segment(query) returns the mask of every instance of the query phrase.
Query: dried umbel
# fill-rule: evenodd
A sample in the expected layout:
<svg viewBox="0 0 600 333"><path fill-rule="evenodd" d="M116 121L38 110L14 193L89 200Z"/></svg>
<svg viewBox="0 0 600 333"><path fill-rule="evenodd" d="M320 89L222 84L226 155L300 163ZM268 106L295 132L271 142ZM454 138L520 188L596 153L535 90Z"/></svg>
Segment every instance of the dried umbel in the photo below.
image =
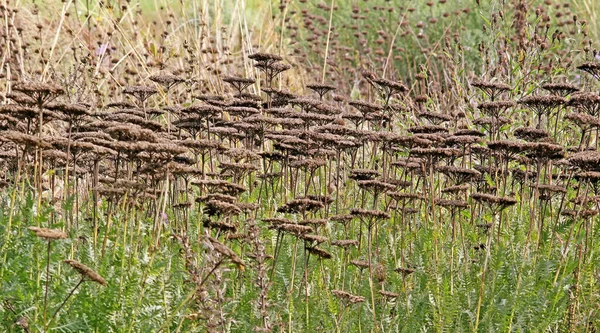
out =
<svg viewBox="0 0 600 333"><path fill-rule="evenodd" d="M583 92L579 93L573 94L569 100L568 105L573 107L590 115L596 117L600 116L600 96L598 93Z"/></svg>
<svg viewBox="0 0 600 333"><path fill-rule="evenodd" d="M315 246L313 247L308 247L306 248L309 253L315 255L321 259L331 259L333 256L327 251L321 248Z"/></svg>
<svg viewBox="0 0 600 333"><path fill-rule="evenodd" d="M34 103L40 106L51 101L60 95L64 94L64 89L57 85L52 83L34 82L19 82L14 84L12 88L13 90L21 93L29 97L32 101Z"/></svg>
<svg viewBox="0 0 600 333"><path fill-rule="evenodd" d="M386 298L390 298L390 299L399 297L400 295L397 293L392 292L383 290L379 290L379 294Z"/></svg>
<svg viewBox="0 0 600 333"><path fill-rule="evenodd" d="M365 260L351 260L349 263L354 266L361 269L369 268L370 266L369 262Z"/></svg>
<svg viewBox="0 0 600 333"><path fill-rule="evenodd" d="M358 101L360 100L355 101L351 101L348 103L362 113L363 116L374 113L375 112L380 111L384 108L383 107L377 104L372 103L364 101Z"/></svg>
<svg viewBox="0 0 600 333"><path fill-rule="evenodd" d="M278 212L287 213L303 213L307 212L314 211L324 208L324 204L322 202L305 198L295 199L285 204L278 208Z"/></svg>
<svg viewBox="0 0 600 333"><path fill-rule="evenodd" d="M448 165L446 166L440 166L436 168L436 170L446 175L450 178L454 180L454 184L462 184L471 181L472 179L480 177L482 175L479 171L471 169Z"/></svg>
<svg viewBox="0 0 600 333"><path fill-rule="evenodd" d="M496 119L503 115L506 111L508 109L515 106L516 104L515 102L508 100L501 101L497 101L487 102L480 103L477 107L486 115Z"/></svg>
<svg viewBox="0 0 600 333"><path fill-rule="evenodd" d="M564 118L574 123L578 126L583 130L586 130L590 128L600 128L600 119L595 116L590 115L586 113L578 112L573 111L567 114Z"/></svg>
<svg viewBox="0 0 600 333"><path fill-rule="evenodd" d="M299 237L299 238L304 240L309 243L314 243L318 244L326 242L329 240L328 238L320 235L305 233L307 234L301 234Z"/></svg>
<svg viewBox="0 0 600 333"><path fill-rule="evenodd" d="M373 193L381 193L395 190L396 186L392 184L390 184L386 182L375 179L370 179L368 180L361 180L357 181L358 186L362 189Z"/></svg>
<svg viewBox="0 0 600 333"><path fill-rule="evenodd" d="M399 93L404 93L408 91L408 87L402 83L397 81L392 80L383 78L373 78L369 80L367 75L368 81L379 90L380 94L384 99L386 105L390 102L391 97Z"/></svg>
<svg viewBox="0 0 600 333"><path fill-rule="evenodd" d="M569 156L567 159L571 165L573 165L579 168L584 171L600 171L600 151L584 151L576 153Z"/></svg>
<svg viewBox="0 0 600 333"><path fill-rule="evenodd" d="M594 77L595 79L600 81L600 62L586 62L576 67L579 69L588 73Z"/></svg>
<svg viewBox="0 0 600 333"><path fill-rule="evenodd" d="M443 134L448 132L448 130L446 127L438 125L425 125L423 126L414 126L407 129L408 132L415 134L433 134L437 133L439 134Z"/></svg>
<svg viewBox="0 0 600 333"><path fill-rule="evenodd" d="M293 223L285 223L281 224L272 224L270 228L271 229L275 229L279 231L285 232L299 236L298 235L309 233L314 231L315 230L311 227L306 225L301 225Z"/></svg>
<svg viewBox="0 0 600 333"><path fill-rule="evenodd" d="M149 79L154 82L161 85L164 89L168 91L169 90L175 86L185 81L184 79L172 74L157 74L150 76Z"/></svg>
<svg viewBox="0 0 600 333"><path fill-rule="evenodd" d="M484 193L474 193L470 195L474 200L488 205L494 209L492 210L502 210L517 203L516 199L509 197L502 197Z"/></svg>
<svg viewBox="0 0 600 333"><path fill-rule="evenodd" d="M534 142L546 139L550 137L549 133L546 131L541 129L528 127L523 127L516 129L514 133L517 138L532 142Z"/></svg>
<svg viewBox="0 0 600 333"><path fill-rule="evenodd" d="M66 263L76 270L82 277L82 279L86 279L101 284L99 285L107 286L107 281L103 278L97 273L93 270L87 266L77 261L73 260L65 260L64 262Z"/></svg>
<svg viewBox="0 0 600 333"><path fill-rule="evenodd" d="M573 85L566 83L546 83L542 85L542 88L550 92L551 94L559 96L565 97L580 90L580 89Z"/></svg>
<svg viewBox="0 0 600 333"><path fill-rule="evenodd" d="M471 82L471 86L478 88L482 91L493 101L498 96L502 93L511 90L510 86L504 83L496 81L492 82L493 81L474 80Z"/></svg>
<svg viewBox="0 0 600 333"><path fill-rule="evenodd" d="M32 226L27 228L29 229L29 230L35 233L36 236L44 239L49 241L54 240L62 239L66 239L68 236L66 233L60 230L56 229L43 228L39 227Z"/></svg>
<svg viewBox="0 0 600 333"><path fill-rule="evenodd" d="M439 125L445 122L451 121L453 119L451 115L436 112L424 111L418 113L418 116L429 121L433 124L435 125Z"/></svg>
<svg viewBox="0 0 600 333"><path fill-rule="evenodd" d="M488 148L503 155L510 156L522 153L528 150L529 146L527 143L520 142L515 140L502 140L498 141L491 141L487 143Z"/></svg>
<svg viewBox="0 0 600 333"><path fill-rule="evenodd" d="M415 272L415 270L411 268L405 267L398 267L400 268L395 268L394 271L401 274L404 278L405 277Z"/></svg>
<svg viewBox="0 0 600 333"><path fill-rule="evenodd" d="M527 157L536 160L540 161L555 160L563 158L565 155L565 150L563 146L556 144L544 142L537 142L528 144Z"/></svg>
<svg viewBox="0 0 600 333"><path fill-rule="evenodd" d="M370 210L359 208L354 208L350 210L350 214L353 216L370 220L371 219L376 220L380 220L392 218L390 214L382 211L376 210Z"/></svg>
<svg viewBox="0 0 600 333"><path fill-rule="evenodd" d="M564 187L556 185L546 184L531 184L530 187L538 189L541 201L542 200L550 200L553 196L567 193L567 189Z"/></svg>
<svg viewBox="0 0 600 333"><path fill-rule="evenodd" d="M468 208L469 206L468 202L460 200L442 199L437 199L436 201L436 205L446 208L451 209L464 208Z"/></svg>
<svg viewBox="0 0 600 333"><path fill-rule="evenodd" d="M557 109L566 103L566 99L560 96L550 95L532 95L522 98L519 103L532 110L536 114L538 123L537 128L542 128L542 116L546 116L549 117Z"/></svg>
<svg viewBox="0 0 600 333"><path fill-rule="evenodd" d="M343 301L345 301L351 304L355 304L364 302L365 301L365 297L353 295L347 292L340 290L332 290L332 294Z"/></svg>
<svg viewBox="0 0 600 333"><path fill-rule="evenodd" d="M137 85L139 86L130 86L126 87L123 91L124 94L130 95L137 99L140 103L144 103L147 99L158 92L158 91L155 87L145 86L141 86Z"/></svg>
<svg viewBox="0 0 600 333"><path fill-rule="evenodd" d="M347 248L352 246L357 247L358 247L359 243L358 240L335 240L331 242L332 245L337 246L343 248Z"/></svg>
<svg viewBox="0 0 600 333"><path fill-rule="evenodd" d="M335 86L327 84L313 83L314 84L309 84L305 86L318 94L320 99L322 100L324 95L331 91L335 90L336 88Z"/></svg>
<svg viewBox="0 0 600 333"><path fill-rule="evenodd" d="M232 85L238 92L240 94L248 87L256 82L256 80L250 78L246 78L234 76L227 76L222 79L222 80Z"/></svg>

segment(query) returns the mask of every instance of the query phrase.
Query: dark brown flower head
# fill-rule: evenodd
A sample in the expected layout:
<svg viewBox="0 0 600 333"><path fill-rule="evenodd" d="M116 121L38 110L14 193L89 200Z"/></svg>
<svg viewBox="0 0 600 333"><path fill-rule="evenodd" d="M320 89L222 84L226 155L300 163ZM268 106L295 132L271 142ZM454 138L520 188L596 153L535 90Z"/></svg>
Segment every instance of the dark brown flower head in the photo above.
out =
<svg viewBox="0 0 600 333"><path fill-rule="evenodd" d="M259 103L263 101L262 97L258 95L250 93L239 93L232 96L236 99L239 100L256 102Z"/></svg>
<svg viewBox="0 0 600 333"><path fill-rule="evenodd" d="M472 145L477 143L481 143L483 140L480 136L470 135L454 135L447 137L444 142L444 144L448 147L464 147Z"/></svg>
<svg viewBox="0 0 600 333"><path fill-rule="evenodd" d="M556 108L566 103L566 99L560 96L550 95L529 95L519 100L519 103L524 105L529 108L536 110L538 109L545 110Z"/></svg>
<svg viewBox="0 0 600 333"><path fill-rule="evenodd" d="M314 84L309 84L305 86L318 94L320 99L322 99L324 95L331 91L335 90L336 88L335 86L327 84L313 83Z"/></svg>
<svg viewBox="0 0 600 333"><path fill-rule="evenodd" d="M315 255L321 259L330 259L333 257L332 254L327 251L316 246L312 247L308 247L306 248L309 253Z"/></svg>
<svg viewBox="0 0 600 333"><path fill-rule="evenodd" d="M573 85L566 83L546 83L542 85L542 88L550 92L551 94L559 96L565 97L580 90L580 89Z"/></svg>
<svg viewBox="0 0 600 333"><path fill-rule="evenodd" d="M580 172L574 175L574 178L578 180L579 181L589 181L593 183L595 182L599 182L600 180L600 171L583 171L585 172Z"/></svg>
<svg viewBox="0 0 600 333"><path fill-rule="evenodd" d="M342 114L343 110L335 105L328 103L324 102L314 106L313 111L314 112L326 115L337 115Z"/></svg>
<svg viewBox="0 0 600 333"><path fill-rule="evenodd" d="M43 148L51 148L51 144L43 137L41 138L36 135L32 135L19 132L11 130L7 130L2 132L1 132L0 136L4 141L8 140L18 145L27 146L31 146Z"/></svg>
<svg viewBox="0 0 600 333"><path fill-rule="evenodd" d="M379 171L375 170L365 169L355 169L350 171L348 175L348 178L355 180L371 180L376 178L380 176L381 175Z"/></svg>
<svg viewBox="0 0 600 333"><path fill-rule="evenodd" d="M311 226L295 224L296 223L285 223L281 224L272 224L269 228L274 229L284 232L290 233L298 236L299 235L313 232L314 230Z"/></svg>
<svg viewBox="0 0 600 333"><path fill-rule="evenodd" d="M260 63L261 62L275 62L283 60L284 59L280 56L275 54L266 53L262 53L258 52L260 53L255 53L248 56L248 58Z"/></svg>
<svg viewBox="0 0 600 333"><path fill-rule="evenodd" d="M471 83L471 86L478 88L482 91L492 100L493 100L503 92L511 90L510 86L504 83L496 81L473 80Z"/></svg>
<svg viewBox="0 0 600 333"><path fill-rule="evenodd" d="M542 200L548 200L552 199L553 196L567 193L567 189L565 187L556 185L546 184L535 184L531 183L530 187L538 189L540 198Z"/></svg>
<svg viewBox="0 0 600 333"><path fill-rule="evenodd" d="M429 121L433 124L435 125L439 125L445 122L451 121L452 120L452 116L445 114L436 112L424 111L419 113L418 112L418 117L425 119Z"/></svg>
<svg viewBox="0 0 600 333"><path fill-rule="evenodd" d="M306 219L304 220L298 221L298 224L303 225L311 225L315 227L321 226L325 226L327 224L327 220L325 219Z"/></svg>
<svg viewBox="0 0 600 333"><path fill-rule="evenodd" d="M592 209L584 209L578 210L564 209L561 213L561 215L566 216L572 218L576 218L585 219L590 218L595 216L599 214L598 210Z"/></svg>
<svg viewBox="0 0 600 333"><path fill-rule="evenodd" d="M44 239L49 241L54 240L61 239L65 239L69 236L66 233L60 230L56 229L43 228L39 227L32 226L27 228L29 229L29 230L35 233L36 236Z"/></svg>
<svg viewBox="0 0 600 333"><path fill-rule="evenodd" d="M375 104L369 102L356 100L357 101L350 101L349 104L355 108L363 114L363 116L367 116L366 115L377 111L381 111L383 108L382 106Z"/></svg>
<svg viewBox="0 0 600 333"><path fill-rule="evenodd" d="M312 211L316 211L320 209L324 208L324 204L321 202L316 200L312 200L307 198L300 199L295 199L285 204L278 208L277 212L288 213L302 213Z"/></svg>
<svg viewBox="0 0 600 333"><path fill-rule="evenodd" d="M573 107L590 115L596 117L600 116L600 97L599 93L583 92L572 94L569 100L568 105Z"/></svg>
<svg viewBox="0 0 600 333"><path fill-rule="evenodd" d="M586 130L589 128L600 128L600 119L595 116L590 115L586 113L578 112L573 111L567 114L564 118L574 123L581 128Z"/></svg>
<svg viewBox="0 0 600 333"><path fill-rule="evenodd" d="M301 234L299 237L299 238L304 240L309 243L314 243L318 244L323 243L329 240L327 237L321 236L320 235L305 233L307 234Z"/></svg>
<svg viewBox="0 0 600 333"><path fill-rule="evenodd" d="M504 100L500 101L496 101L486 102L480 103L477 107L486 115L495 118L502 116L505 111L510 108L515 106L516 104L515 102L508 100Z"/></svg>
<svg viewBox="0 0 600 333"><path fill-rule="evenodd" d="M540 129L528 127L523 127L516 129L514 133L517 138L532 142L534 142L546 139L550 137L549 133L547 131Z"/></svg>
<svg viewBox="0 0 600 333"><path fill-rule="evenodd" d="M182 113L186 115L196 115L202 117L209 117L217 115L221 113L222 109L221 107L205 104L194 104L183 109L182 108Z"/></svg>
<svg viewBox="0 0 600 333"><path fill-rule="evenodd" d="M533 143L528 143L528 147L526 157L537 160L555 160L563 158L565 155L565 150L563 146L556 144L544 142L537 142Z"/></svg>
<svg viewBox="0 0 600 333"><path fill-rule="evenodd" d="M368 262L369 261L361 260L351 260L349 263L354 266L359 268L362 269L368 268L370 266Z"/></svg>
<svg viewBox="0 0 600 333"><path fill-rule="evenodd" d="M515 140L502 140L498 141L491 141L487 143L488 148L503 155L510 156L521 153L525 152L530 146L526 143L520 142Z"/></svg>
<svg viewBox="0 0 600 333"><path fill-rule="evenodd" d="M353 295L347 292L340 290L332 290L332 294L341 300L347 302L351 304L355 304L364 302L365 301L365 297Z"/></svg>
<svg viewBox="0 0 600 333"><path fill-rule="evenodd" d="M73 260L65 260L64 262L71 266L72 267L79 272L82 276L82 278L90 280L98 283L102 285L103 286L107 286L107 284L106 280L93 270L87 266L77 261Z"/></svg>
<svg viewBox="0 0 600 333"><path fill-rule="evenodd" d="M331 242L332 245L344 248L347 248L351 246L358 247L359 243L357 240L335 240Z"/></svg>
<svg viewBox="0 0 600 333"><path fill-rule="evenodd" d="M90 114L89 108L83 105L79 104L52 103L50 103L44 107L48 109L62 113L70 119L82 117Z"/></svg>
<svg viewBox="0 0 600 333"><path fill-rule="evenodd" d="M404 278L405 277L415 272L415 270L411 268L405 267L398 267L400 268L395 268L394 271L401 274Z"/></svg>
<svg viewBox="0 0 600 333"><path fill-rule="evenodd" d="M408 91L408 87L402 83L397 81L387 79L383 78L374 78L373 77L372 82L379 86L381 89L386 90L386 93L392 95L397 93L406 92Z"/></svg>
<svg viewBox="0 0 600 333"><path fill-rule="evenodd" d="M466 201L458 200L441 199L437 199L436 201L436 205L446 208L451 209L463 208L467 208L470 206L469 205Z"/></svg>
<svg viewBox="0 0 600 333"><path fill-rule="evenodd" d="M600 151L592 151L588 150L586 151L578 152L570 155L567 159L571 165L575 166L579 168L584 171L600 171Z"/></svg>
<svg viewBox="0 0 600 333"><path fill-rule="evenodd" d="M372 193L382 193L395 190L396 186L392 184L390 184L386 182L375 179L370 179L366 180L358 180L357 183L360 188L364 190L368 191Z"/></svg>
<svg viewBox="0 0 600 333"><path fill-rule="evenodd" d="M51 101L60 95L64 94L64 89L57 85L53 83L33 82L25 82L21 81L23 82L18 82L13 85L12 90L19 92L27 96L31 99L34 104L41 105L47 103Z"/></svg>
<svg viewBox="0 0 600 333"><path fill-rule="evenodd" d="M391 218L391 215L385 212L377 210L370 210L359 208L353 208L350 210L350 214L357 217L366 219L371 220L371 219L376 220L382 220Z"/></svg>
<svg viewBox="0 0 600 333"><path fill-rule="evenodd" d="M474 120L473 123L476 125L484 126L488 126L497 129L507 124L511 124L511 120L505 117L481 117Z"/></svg>
<svg viewBox="0 0 600 333"><path fill-rule="evenodd" d="M216 220L216 221L206 218L208 219L204 219L203 223L203 227L212 229L219 230L223 232L235 233L237 231L237 227L234 225L230 223L220 220Z"/></svg>
<svg viewBox="0 0 600 333"><path fill-rule="evenodd" d="M200 180L196 180L192 181L192 185L200 186L205 187L211 192L220 192L228 195L237 196L247 190L244 186L237 184L232 183L227 181L214 179L204 179Z"/></svg>
<svg viewBox="0 0 600 333"><path fill-rule="evenodd" d="M578 68L577 69L584 71L588 73L594 77L595 79L600 81L600 62L586 62L576 67Z"/></svg>
<svg viewBox="0 0 600 333"><path fill-rule="evenodd" d="M123 91L124 94L130 95L137 99L141 104L151 96L157 93L158 91L155 87L145 86L127 86Z"/></svg>
<svg viewBox="0 0 600 333"><path fill-rule="evenodd" d="M407 128L407 131L414 134L443 134L448 132L448 130L446 127L438 125L425 125L421 126L415 126Z"/></svg>
<svg viewBox="0 0 600 333"><path fill-rule="evenodd" d="M246 89L248 87L256 82L256 80L250 78L246 78L234 76L227 76L222 79L222 80L230 84L237 90L239 94L242 94L242 91Z"/></svg>
<svg viewBox="0 0 600 333"><path fill-rule="evenodd" d="M464 192L468 191L469 187L469 185L468 184L464 184L462 185L456 185L444 188L440 191L443 193L457 193Z"/></svg>
<svg viewBox="0 0 600 333"><path fill-rule="evenodd" d="M435 169L444 174L453 180L455 185L464 184L462 183L470 182L472 179L481 177L481 173L479 171L471 169L459 167L448 165L443 165L445 166L440 166Z"/></svg>
<svg viewBox="0 0 600 333"><path fill-rule="evenodd" d="M473 193L470 197L476 201L489 205L494 210L502 210L517 203L516 199L509 197L502 197L484 193Z"/></svg>
<svg viewBox="0 0 600 333"><path fill-rule="evenodd" d="M414 148L410 150L411 156L419 157L440 158L446 158L459 157L464 154L460 149L452 148Z"/></svg>
<svg viewBox="0 0 600 333"><path fill-rule="evenodd" d="M184 79L172 74L156 74L151 76L150 75L149 79L154 82L161 85L165 90L169 90L173 87L185 81Z"/></svg>
<svg viewBox="0 0 600 333"><path fill-rule="evenodd" d="M340 215L336 215L329 217L329 220L333 222L337 222L339 223L346 224L351 221L354 217L352 215L346 214L338 214Z"/></svg>
<svg viewBox="0 0 600 333"><path fill-rule="evenodd" d="M459 130L454 133L454 136L472 136L485 137L485 133L482 132L477 130L467 129L461 129L463 130Z"/></svg>

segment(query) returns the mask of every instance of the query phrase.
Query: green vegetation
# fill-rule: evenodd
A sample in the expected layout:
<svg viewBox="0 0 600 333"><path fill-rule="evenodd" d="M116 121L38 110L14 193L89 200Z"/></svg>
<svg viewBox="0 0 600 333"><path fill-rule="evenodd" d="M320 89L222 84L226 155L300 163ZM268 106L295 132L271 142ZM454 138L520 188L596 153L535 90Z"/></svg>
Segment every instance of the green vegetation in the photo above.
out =
<svg viewBox="0 0 600 333"><path fill-rule="evenodd" d="M0 94L0 320L1 332L595 332L600 325L597 246L600 178L600 60L595 2L520 1L333 1L67 1L41 5L30 1L0 5Z"/></svg>

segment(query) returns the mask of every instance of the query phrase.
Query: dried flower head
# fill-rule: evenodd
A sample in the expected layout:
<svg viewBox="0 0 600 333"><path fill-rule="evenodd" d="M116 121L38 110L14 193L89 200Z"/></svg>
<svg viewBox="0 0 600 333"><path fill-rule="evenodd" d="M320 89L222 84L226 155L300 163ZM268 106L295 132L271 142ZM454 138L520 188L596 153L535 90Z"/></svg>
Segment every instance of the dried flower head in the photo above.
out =
<svg viewBox="0 0 600 333"><path fill-rule="evenodd" d="M29 230L35 233L36 236L45 239L49 241L54 240L60 239L64 239L68 237L68 235L64 232L60 230L56 229L43 228L39 227L32 226L27 228L29 229Z"/></svg>
<svg viewBox="0 0 600 333"><path fill-rule="evenodd" d="M107 286L107 281L103 278L96 272L87 266L77 261L68 259L68 260L63 261L72 267L79 272L82 276L82 278L90 280L98 283L104 286Z"/></svg>

